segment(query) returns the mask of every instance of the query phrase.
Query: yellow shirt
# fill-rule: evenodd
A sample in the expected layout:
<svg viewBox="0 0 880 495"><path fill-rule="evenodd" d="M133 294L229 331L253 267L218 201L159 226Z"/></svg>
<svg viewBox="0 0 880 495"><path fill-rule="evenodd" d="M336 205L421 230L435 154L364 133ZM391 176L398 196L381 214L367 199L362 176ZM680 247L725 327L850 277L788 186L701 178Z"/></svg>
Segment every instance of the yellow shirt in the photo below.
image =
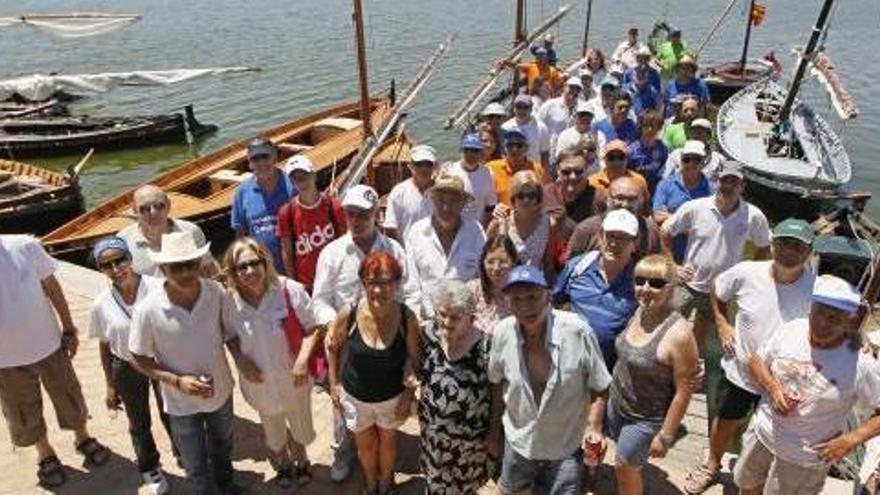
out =
<svg viewBox="0 0 880 495"><path fill-rule="evenodd" d="M551 90L554 92L560 88L560 78L559 71L554 67L547 65L542 73L537 64L538 63L531 63L526 71L526 77L529 94L534 94L535 86L536 83L539 78L543 78L550 86Z"/></svg>
<svg viewBox="0 0 880 495"><path fill-rule="evenodd" d="M497 196L500 203L510 206L510 191L515 173L522 170L529 170L533 171L542 183L547 183L547 178L542 165L530 161L526 161L526 165L516 171L512 169L506 158L489 161L486 166L491 172L494 182Z"/></svg>

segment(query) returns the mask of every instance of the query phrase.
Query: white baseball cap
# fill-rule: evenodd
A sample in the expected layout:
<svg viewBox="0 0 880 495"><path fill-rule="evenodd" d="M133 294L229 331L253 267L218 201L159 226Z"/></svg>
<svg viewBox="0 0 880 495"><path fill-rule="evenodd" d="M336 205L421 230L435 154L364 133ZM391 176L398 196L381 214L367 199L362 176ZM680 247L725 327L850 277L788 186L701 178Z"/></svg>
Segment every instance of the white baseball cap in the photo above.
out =
<svg viewBox="0 0 880 495"><path fill-rule="evenodd" d="M286 161L283 167L283 171L287 176L298 170L309 173L314 173L315 169L313 163L308 157L301 155L294 155Z"/></svg>
<svg viewBox="0 0 880 495"><path fill-rule="evenodd" d="M861 294L848 282L838 277L826 274L817 277L813 290L812 299L814 301L851 314L856 312L861 304L862 298Z"/></svg>
<svg viewBox="0 0 880 495"><path fill-rule="evenodd" d="M603 232L623 232L635 238L638 233L639 227L637 218L629 211L625 209L618 209L607 212L602 223L602 228Z"/></svg>
<svg viewBox="0 0 880 495"><path fill-rule="evenodd" d="M567 79L566 84L568 86L574 86L580 88L578 89L583 89L583 85L581 79L578 77L574 77L574 76Z"/></svg>
<svg viewBox="0 0 880 495"><path fill-rule="evenodd" d="M506 116L508 115L507 111L503 105L496 102L492 102L487 105L481 113L481 116Z"/></svg>
<svg viewBox="0 0 880 495"><path fill-rule="evenodd" d="M698 118L693 120L690 124L690 128L701 128L712 131L712 126L711 122L707 119L703 118Z"/></svg>
<svg viewBox="0 0 880 495"><path fill-rule="evenodd" d="M595 116L595 110L594 105L590 101L586 100L580 99L577 103L574 114L588 113Z"/></svg>
<svg viewBox="0 0 880 495"><path fill-rule="evenodd" d="M682 148L681 155L696 155L705 158L706 154L705 148L705 144L698 140L688 140Z"/></svg>
<svg viewBox="0 0 880 495"><path fill-rule="evenodd" d="M356 184L348 189L344 196L341 205L343 207L351 206L365 210L372 210L377 206L379 198L377 193L372 187L362 184Z"/></svg>
<svg viewBox="0 0 880 495"><path fill-rule="evenodd" d="M410 153L412 162L428 161L433 163L437 163L436 153L435 149L431 146L427 145L417 145L411 149Z"/></svg>

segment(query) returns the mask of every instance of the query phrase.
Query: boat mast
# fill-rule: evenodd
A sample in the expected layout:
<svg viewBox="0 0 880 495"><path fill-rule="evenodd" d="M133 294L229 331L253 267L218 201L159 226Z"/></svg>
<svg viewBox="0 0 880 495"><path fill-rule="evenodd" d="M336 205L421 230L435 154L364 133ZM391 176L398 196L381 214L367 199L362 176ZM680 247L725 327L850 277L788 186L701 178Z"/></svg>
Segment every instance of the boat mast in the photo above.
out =
<svg viewBox="0 0 880 495"><path fill-rule="evenodd" d="M801 85L807 66L812 58L815 49L828 18L834 0L824 0L824 2L815 26L813 28L811 36L806 47L802 53L796 73L790 85L786 99L780 112L778 121L783 122L788 120L793 104L794 100Z"/></svg>
<svg viewBox="0 0 880 495"><path fill-rule="evenodd" d="M585 28L584 31L582 47L582 58L585 57L588 49L588 37L590 28L591 16L591 12L592 8L593 0L588 0L586 14Z"/></svg>
<svg viewBox="0 0 880 495"><path fill-rule="evenodd" d="M360 99L360 114L363 125L363 134L365 139L372 136L371 113L371 107L368 84L368 77L363 25L363 13L361 0L353 0L354 4L354 12L353 17L355 25L355 37L357 52L357 59Z"/></svg>
<svg viewBox="0 0 880 495"><path fill-rule="evenodd" d="M516 0L515 24L514 27L513 45L517 46L526 39L525 26L525 0ZM520 73L518 69L514 67L512 78L512 93L515 95L520 85Z"/></svg>
<svg viewBox="0 0 880 495"><path fill-rule="evenodd" d="M745 71L746 67L748 50L750 41L752 22L752 17L754 14L755 0L750 0L749 8L747 17L745 37L740 63L740 74L743 79L745 76Z"/></svg>

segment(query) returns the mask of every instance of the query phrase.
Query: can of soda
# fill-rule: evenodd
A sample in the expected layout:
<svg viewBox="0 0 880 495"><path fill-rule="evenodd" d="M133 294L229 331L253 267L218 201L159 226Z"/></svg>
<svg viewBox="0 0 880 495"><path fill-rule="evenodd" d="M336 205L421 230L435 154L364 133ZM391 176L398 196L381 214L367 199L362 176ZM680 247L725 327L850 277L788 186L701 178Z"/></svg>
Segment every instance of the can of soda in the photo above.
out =
<svg viewBox="0 0 880 495"><path fill-rule="evenodd" d="M599 465L600 459L602 452L602 444L601 439L598 435L588 434L587 438L586 447L584 451L583 460L584 464L589 467L595 467Z"/></svg>
<svg viewBox="0 0 880 495"><path fill-rule="evenodd" d="M788 404L791 413L796 412L801 401L801 397L800 393L796 390L789 387L785 390L784 394Z"/></svg>
<svg viewBox="0 0 880 495"><path fill-rule="evenodd" d="M213 397L214 392L213 385L213 377L208 374L201 374L197 376L198 381L211 387L210 393L206 397Z"/></svg>

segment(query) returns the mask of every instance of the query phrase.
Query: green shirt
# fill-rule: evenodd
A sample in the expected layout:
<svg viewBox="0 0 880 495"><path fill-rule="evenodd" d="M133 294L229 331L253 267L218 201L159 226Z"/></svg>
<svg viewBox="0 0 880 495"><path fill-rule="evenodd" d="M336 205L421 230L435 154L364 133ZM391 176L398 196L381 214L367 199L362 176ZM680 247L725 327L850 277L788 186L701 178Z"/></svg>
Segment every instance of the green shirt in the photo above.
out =
<svg viewBox="0 0 880 495"><path fill-rule="evenodd" d="M662 140L670 152L678 148L682 148L687 140L687 136L685 130L685 123L683 122L668 125L665 130L663 135Z"/></svg>
<svg viewBox="0 0 880 495"><path fill-rule="evenodd" d="M662 75L665 80L669 80L675 78L675 70L681 58L687 51L687 46L686 42L682 41L675 43L666 40L661 46L657 55L662 71Z"/></svg>

